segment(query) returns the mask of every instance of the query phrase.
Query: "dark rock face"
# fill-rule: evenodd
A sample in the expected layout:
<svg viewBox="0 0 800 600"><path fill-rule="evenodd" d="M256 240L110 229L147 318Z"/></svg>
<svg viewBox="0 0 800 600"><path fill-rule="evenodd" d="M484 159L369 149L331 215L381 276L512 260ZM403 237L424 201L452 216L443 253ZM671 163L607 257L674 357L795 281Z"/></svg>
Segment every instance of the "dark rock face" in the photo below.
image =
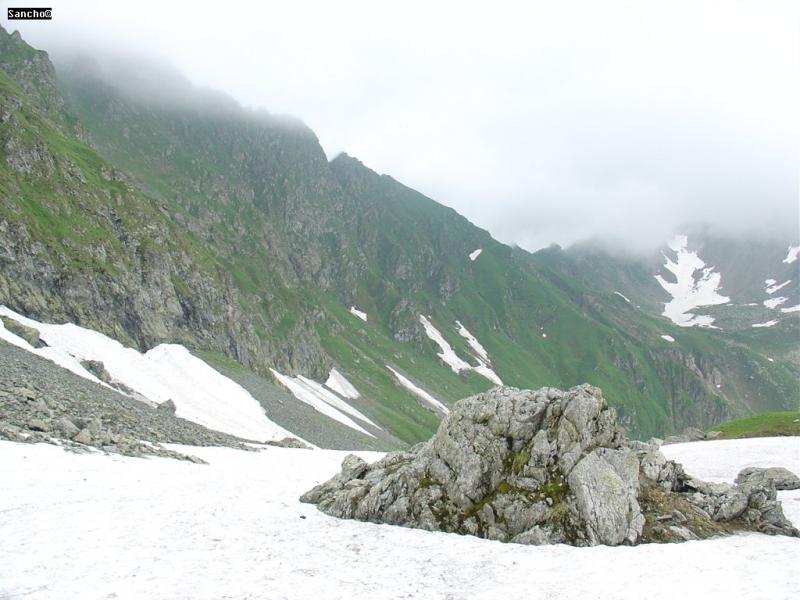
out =
<svg viewBox="0 0 800 600"><path fill-rule="evenodd" d="M304 494L300 500L314 504L331 516L475 535L485 538L529 544L566 543L577 545L613 545L702 538L741 528L775 534L799 535L783 515L772 481L762 478L741 485L709 484L690 478L679 465L666 459L655 445L627 441L619 427L614 409L609 407L599 389L584 384L564 392L550 387L535 391L501 387L458 402L432 439L407 451L391 453L372 465L351 454L343 462L340 474Z"/></svg>

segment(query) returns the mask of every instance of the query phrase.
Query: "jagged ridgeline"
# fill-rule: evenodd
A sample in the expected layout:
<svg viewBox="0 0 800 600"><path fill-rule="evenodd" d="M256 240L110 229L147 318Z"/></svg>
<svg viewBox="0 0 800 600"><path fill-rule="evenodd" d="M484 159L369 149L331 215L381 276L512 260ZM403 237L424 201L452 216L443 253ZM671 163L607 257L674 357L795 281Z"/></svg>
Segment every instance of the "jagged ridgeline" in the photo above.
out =
<svg viewBox="0 0 800 600"><path fill-rule="evenodd" d="M784 360L772 361L717 332L681 330L681 344L662 344L661 335L677 330L662 318L623 306L615 295L569 276L573 258L529 253L503 245L453 211L346 156L328 161L313 132L296 120L244 109L225 96L197 89L176 74L139 63L111 69L86 57L52 65L46 54L2 30L0 40L0 304L44 322L72 321L144 350L162 342L180 342L224 370L234 364L271 379L273 372L325 381L334 366L359 392L352 405L408 444L433 434L445 406L501 382L519 387L570 386L587 381L601 388L634 436L663 435L692 424L701 427L755 411L784 410L796 402L796 371Z"/></svg>

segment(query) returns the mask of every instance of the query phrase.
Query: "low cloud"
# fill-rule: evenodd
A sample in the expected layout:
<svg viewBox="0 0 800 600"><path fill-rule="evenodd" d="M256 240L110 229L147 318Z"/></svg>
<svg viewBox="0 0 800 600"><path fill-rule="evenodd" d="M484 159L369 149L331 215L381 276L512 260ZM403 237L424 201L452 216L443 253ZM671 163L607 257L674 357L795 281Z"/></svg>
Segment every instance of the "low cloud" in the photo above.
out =
<svg viewBox="0 0 800 600"><path fill-rule="evenodd" d="M330 158L341 150L456 209L504 241L531 249L598 237L639 250L650 250L674 231L693 224L706 224L716 234L798 238L798 160L800 88L800 38L797 8L791 2L606 2L526 3L524 9L516 5L410 2L388 8L384 3L250 2L117 2L111 6L98 0L74 0L54 5L52 22L12 22L32 44L60 53L86 45L140 54L171 64L195 84L221 90L245 105L298 116L314 129Z"/></svg>

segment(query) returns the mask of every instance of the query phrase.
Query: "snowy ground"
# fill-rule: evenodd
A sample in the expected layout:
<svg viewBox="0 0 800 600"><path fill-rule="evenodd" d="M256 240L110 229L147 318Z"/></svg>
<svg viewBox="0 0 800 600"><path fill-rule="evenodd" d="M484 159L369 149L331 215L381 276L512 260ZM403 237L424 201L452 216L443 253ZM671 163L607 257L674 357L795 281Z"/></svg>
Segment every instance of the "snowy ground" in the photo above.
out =
<svg viewBox="0 0 800 600"><path fill-rule="evenodd" d="M211 465L198 465L169 460L69 454L54 446L0 443L0 599L240 599L419 598L424 599L595 598L667 599L680 598L796 598L800 579L800 540L752 534L682 544L584 548L564 546L532 547L334 519L296 500L302 492L336 472L344 452L269 448L257 453L218 448L184 449L205 458ZM678 444L663 448L670 457L683 459L689 472L719 480L730 480L741 467L754 464L786 466L800 472L800 438ZM799 504L797 491L782 494ZM798 523L800 509L791 512Z"/></svg>

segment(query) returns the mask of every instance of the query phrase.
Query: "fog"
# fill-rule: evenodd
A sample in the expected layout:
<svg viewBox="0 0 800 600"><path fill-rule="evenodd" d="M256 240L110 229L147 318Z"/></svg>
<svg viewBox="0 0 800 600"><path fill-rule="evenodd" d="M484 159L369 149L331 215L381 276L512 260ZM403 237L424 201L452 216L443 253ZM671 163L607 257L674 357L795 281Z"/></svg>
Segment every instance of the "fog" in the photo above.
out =
<svg viewBox="0 0 800 600"><path fill-rule="evenodd" d="M635 250L650 250L675 231L706 224L714 235L754 235L798 239L800 232L798 189L800 132L800 11L793 2L481 2L307 2L182 2L73 0L52 2L53 21L1 21L7 29L19 29L28 42L59 55L67 49L130 54L177 69L194 84L220 90L246 106L297 116L314 129L330 159L342 151L452 207L502 240L533 250L554 243L566 245L592 236Z"/></svg>

